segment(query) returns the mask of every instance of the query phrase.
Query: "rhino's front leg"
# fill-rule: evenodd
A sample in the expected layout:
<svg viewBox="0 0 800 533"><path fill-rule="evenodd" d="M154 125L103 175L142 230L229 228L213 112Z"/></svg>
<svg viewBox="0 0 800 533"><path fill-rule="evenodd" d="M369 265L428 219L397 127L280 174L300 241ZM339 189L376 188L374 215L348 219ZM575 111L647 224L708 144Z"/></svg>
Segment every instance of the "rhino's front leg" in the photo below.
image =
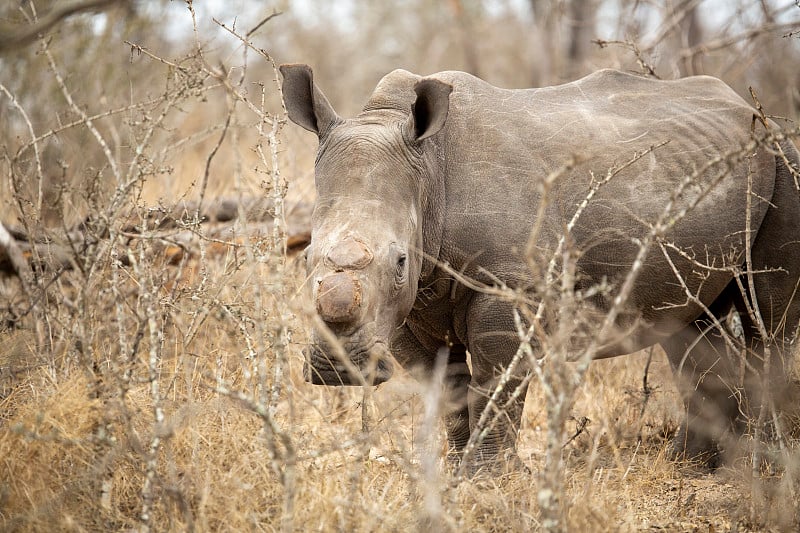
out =
<svg viewBox="0 0 800 533"><path fill-rule="evenodd" d="M468 402L468 390L472 377L467 362L466 348L459 343L450 347L446 373L447 401L445 415L445 420L448 443L448 462L455 467L460 463L464 449L470 437L470 420Z"/></svg>
<svg viewBox="0 0 800 533"><path fill-rule="evenodd" d="M473 298L467 316L467 336L472 365L472 379L470 384L468 401L470 417L470 428L472 433L488 430L472 456L471 463L466 465L467 471L474 472L482 468L513 470L522 466L516 453L516 440L520 427L527 387L522 385L525 370L524 361L513 369L505 386L495 400L490 400L501 377L512 361L519 346L519 341L513 320L513 305L488 295L479 294ZM488 407L487 416L482 416Z"/></svg>
<svg viewBox="0 0 800 533"><path fill-rule="evenodd" d="M448 461L455 466L459 463L470 436L470 421L467 398L471 376L467 362L466 348L460 344L455 344L449 347L447 365L445 371L445 396L444 415L448 444ZM438 350L444 343L421 333L415 334L407 324L397 330L392 340L392 350L398 362L422 383L429 381L435 367Z"/></svg>

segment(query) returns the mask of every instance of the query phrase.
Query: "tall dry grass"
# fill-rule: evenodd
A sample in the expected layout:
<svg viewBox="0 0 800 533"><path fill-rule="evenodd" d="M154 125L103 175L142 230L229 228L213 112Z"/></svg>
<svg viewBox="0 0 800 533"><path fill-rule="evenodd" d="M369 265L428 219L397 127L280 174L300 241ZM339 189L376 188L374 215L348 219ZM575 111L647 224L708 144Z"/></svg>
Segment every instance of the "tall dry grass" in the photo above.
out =
<svg viewBox="0 0 800 533"><path fill-rule="evenodd" d="M708 475L667 460L665 449L683 413L665 357L659 349L584 367L555 434L547 429L554 416L542 385L531 387L518 452L531 470L458 482L445 465L438 393L402 375L372 391L310 386L301 377L302 353L311 311L301 288L305 275L299 260L286 252L284 218L295 202L312 194L313 141L287 128L271 57L246 43L243 31L219 28L237 47L234 53L209 49L191 10L193 44L182 54L171 54L164 43L109 29L99 44L66 29L3 63L22 75L13 83L4 77L0 89L4 126L2 219L45 245L34 250L34 276L26 287L13 278L0 281L4 310L0 364L0 530L17 531L198 530L396 531L425 530L527 531L543 528L541 489L548 481L538 474L549 465L564 529L585 531L666 530L790 530L799 523L796 489L796 442L789 439L772 467L756 472L745 462ZM266 225L241 216L223 243L191 212L174 229L161 229L153 208L187 199L206 201L222 195L244 198L256 194L272 197L276 223ZM196 246L175 261L165 253L185 230L196 235ZM103 46L121 50L126 62L123 84L114 61L102 53ZM271 36L292 26L267 22ZM554 368L572 377L575 365ZM286 39L308 37L308 28Z"/></svg>

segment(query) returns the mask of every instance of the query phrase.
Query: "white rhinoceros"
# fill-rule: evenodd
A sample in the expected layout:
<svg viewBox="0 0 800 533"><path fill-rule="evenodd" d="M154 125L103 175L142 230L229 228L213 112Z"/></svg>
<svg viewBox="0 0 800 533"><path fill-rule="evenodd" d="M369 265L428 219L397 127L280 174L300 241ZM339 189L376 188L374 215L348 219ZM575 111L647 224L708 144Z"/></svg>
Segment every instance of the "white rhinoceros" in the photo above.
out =
<svg viewBox="0 0 800 533"><path fill-rule="evenodd" d="M358 117L340 118L312 79L312 70L306 65L283 65L283 95L290 120L318 135L315 211L306 265L317 311L326 326L315 328L307 355L306 378L313 383L332 385L377 384L391 377L394 361L430 375L440 347L449 347L445 382L454 409L445 416L452 457L459 458L504 367L513 359L520 342L513 307L529 319L543 293L542 280L552 254L568 249L576 259L574 288L593 317L615 310L615 335L598 340L597 358L629 353L657 343L666 351L685 397L688 416L673 445L677 454L716 461L721 437L743 431L742 413L756 412L763 398L758 384L764 345L756 315L761 316L771 349L771 376L776 390L786 384L786 361L800 321L800 196L798 189L798 151L789 139L720 80L705 76L663 82L607 69L565 85L527 90L503 90L463 72L445 72L423 77L398 69L382 79ZM468 468L473 469L514 447L525 393L515 400L483 440ZM520 370L510 378L496 404L504 406L523 376ZM551 311L538 334L554 331L558 314ZM508 287L523 296L513 299L484 287Z"/></svg>

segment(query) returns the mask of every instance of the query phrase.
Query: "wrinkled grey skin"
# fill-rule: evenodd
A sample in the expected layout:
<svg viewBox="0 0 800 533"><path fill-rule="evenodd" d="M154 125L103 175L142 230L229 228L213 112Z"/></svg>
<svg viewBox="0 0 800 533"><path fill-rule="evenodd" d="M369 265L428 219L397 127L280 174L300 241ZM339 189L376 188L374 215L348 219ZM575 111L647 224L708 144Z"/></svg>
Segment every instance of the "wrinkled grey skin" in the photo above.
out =
<svg viewBox="0 0 800 533"><path fill-rule="evenodd" d="M317 201L306 265L317 311L327 327L315 328L307 355L306 378L316 384L347 385L383 382L392 374L392 358L424 379L432 373L438 348L449 345L446 384L453 409L446 417L451 456L458 459L501 373L519 345L510 302L455 281L441 263L480 283L517 288L535 299L535 279L524 253L541 199L543 180L575 155L579 163L553 183L531 260L545 266L566 226L596 179L655 144L669 141L621 171L599 190L570 233L571 247L578 250L576 290L586 290L605 282L612 292L587 299L600 317L611 306L644 238L671 200L677 212L699 199L696 206L672 225L650 250L618 323L618 335L605 339L597 357L621 356L659 342L669 357L686 400L687 420L673 443L676 454L715 461L724 438L743 430L742 414L757 413L760 397L756 383L762 344L731 270L722 267L736 265L745 271L746 212L749 168L751 186L750 235L753 270L781 268L752 276L759 311L775 340L771 350L774 391L786 385L785 363L800 319L800 299L794 293L800 278L800 193L782 158L766 148L756 149L713 187L708 186L725 168L708 162L735 151L750 140L754 110L721 81L706 76L660 82L606 69L562 86L523 90L502 90L463 72L444 72L423 78L400 69L384 77L357 118L341 119L314 83L309 66L283 65L283 94L290 119L320 137L316 171ZM473 469L514 448L524 393L486 437L469 468ZM752 365L743 377L708 313L729 325L737 316ZM699 168L700 177L677 198L672 198L680 182ZM505 388L499 404L519 385L524 370L518 371ZM699 302L690 302L664 251ZM788 140L781 147L795 167L799 152ZM348 364L339 360L331 334L341 342ZM674 245L696 261L687 258L657 243Z"/></svg>

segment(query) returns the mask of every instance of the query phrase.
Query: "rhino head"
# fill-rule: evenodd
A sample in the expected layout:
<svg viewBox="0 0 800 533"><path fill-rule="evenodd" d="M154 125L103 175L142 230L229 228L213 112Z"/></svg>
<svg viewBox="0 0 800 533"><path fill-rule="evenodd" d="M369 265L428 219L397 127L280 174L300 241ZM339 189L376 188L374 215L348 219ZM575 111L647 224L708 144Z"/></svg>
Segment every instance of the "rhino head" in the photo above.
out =
<svg viewBox="0 0 800 533"><path fill-rule="evenodd" d="M298 125L318 135L319 145L315 166L316 202L312 218L312 239L306 253L308 279L317 316L306 355L305 379L315 384L334 385L379 384L393 374L393 361L389 345L393 332L403 324L415 301L420 277L432 270L431 258L438 253L436 233L443 215L440 188L436 186L435 160L438 148L427 148L428 140L443 128L447 115L451 85L435 80L424 79L404 71L396 71L382 80L363 112L353 119L340 118L313 80L312 70L306 65L282 65L283 95L289 118Z"/></svg>

